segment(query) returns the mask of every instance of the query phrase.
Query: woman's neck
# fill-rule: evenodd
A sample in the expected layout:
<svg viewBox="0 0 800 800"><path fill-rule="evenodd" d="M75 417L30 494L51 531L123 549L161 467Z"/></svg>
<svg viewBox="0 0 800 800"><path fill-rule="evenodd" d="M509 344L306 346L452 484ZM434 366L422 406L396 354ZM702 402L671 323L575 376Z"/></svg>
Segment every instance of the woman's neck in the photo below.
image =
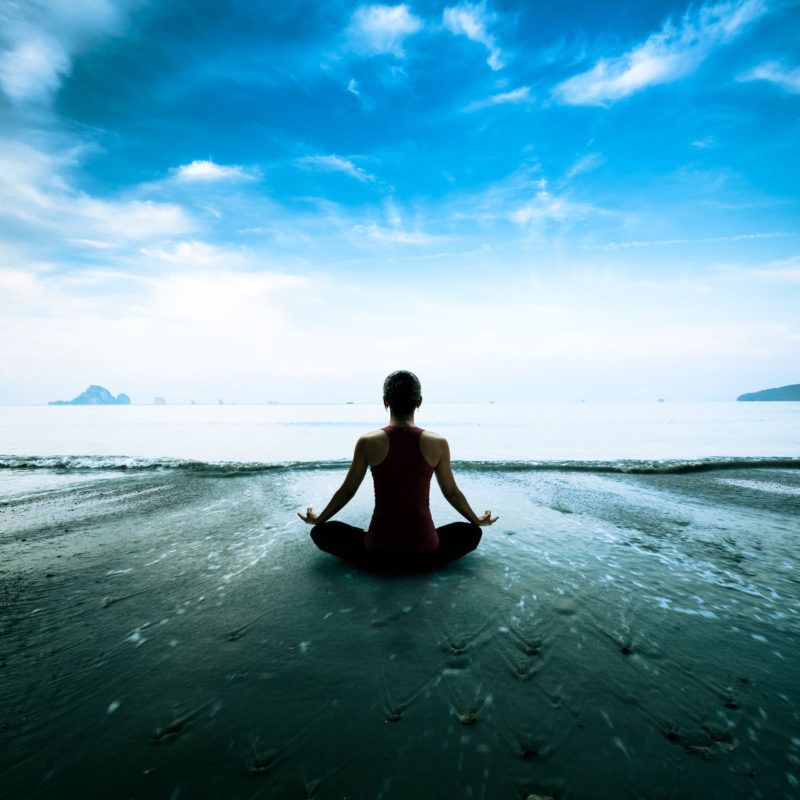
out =
<svg viewBox="0 0 800 800"><path fill-rule="evenodd" d="M391 414L389 424L390 427L415 427L414 417L413 413L410 417L404 418L398 418Z"/></svg>

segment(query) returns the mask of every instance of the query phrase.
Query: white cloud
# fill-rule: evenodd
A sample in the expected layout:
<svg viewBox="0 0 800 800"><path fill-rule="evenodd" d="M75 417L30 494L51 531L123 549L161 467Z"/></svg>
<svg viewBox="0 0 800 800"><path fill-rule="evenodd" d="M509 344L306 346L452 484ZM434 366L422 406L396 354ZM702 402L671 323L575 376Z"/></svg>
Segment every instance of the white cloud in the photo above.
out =
<svg viewBox="0 0 800 800"><path fill-rule="evenodd" d="M492 70L500 70L504 65L503 55L494 38L487 30L491 18L486 14L485 5L466 3L444 9L443 16L443 25L452 33L456 35L464 35L469 39L483 45L489 52L487 62Z"/></svg>
<svg viewBox="0 0 800 800"><path fill-rule="evenodd" d="M109 201L80 196L65 211L68 216L72 211L73 219L69 227L73 230L83 228L95 236L106 236L112 240L137 241L171 236L187 232L195 226L183 208L175 204L146 201Z"/></svg>
<svg viewBox="0 0 800 800"><path fill-rule="evenodd" d="M193 386L206 368L213 372L208 392L230 392L230 382L257 369L286 367L298 355L291 345L294 322L309 305L308 278L279 271L235 271L223 267L194 272L177 266L146 274L94 269L48 272L0 270L0 338L23 337L13 351L5 349L0 357L0 374L4 386L9 375L31 374L33 379L54 386L96 382L98 373L112 385L120 385L137 400L174 390L176 385ZM61 390L53 389L52 399Z"/></svg>
<svg viewBox="0 0 800 800"><path fill-rule="evenodd" d="M767 266L761 269L755 270L754 274L759 278L768 282L783 283L800 283L800 256L795 256L785 259L777 260L769 263Z"/></svg>
<svg viewBox="0 0 800 800"><path fill-rule="evenodd" d="M739 76L738 80L745 81L763 80L775 84L785 91L794 94L800 93L800 67L789 67L777 61L768 61Z"/></svg>
<svg viewBox="0 0 800 800"><path fill-rule="evenodd" d="M691 244L716 243L778 238L786 237L788 234L781 232L766 232L762 233L739 234L726 236L705 237L690 239L686 238L665 240L636 240L612 242L594 246L590 249L614 250L625 249L633 249Z"/></svg>
<svg viewBox="0 0 800 800"><path fill-rule="evenodd" d="M361 224L353 226L352 231L358 238L367 237L372 240L380 243L397 244L427 245L439 241L442 237L435 236L416 231L410 231L396 227L386 227L375 224Z"/></svg>
<svg viewBox="0 0 800 800"><path fill-rule="evenodd" d="M35 100L45 99L58 88L64 75L69 71L71 64L69 56L56 41L43 37L30 37L0 55L0 84L8 96L14 101Z"/></svg>
<svg viewBox="0 0 800 800"><path fill-rule="evenodd" d="M423 26L422 21L413 15L405 4L393 6L376 4L359 7L353 14L347 33L350 44L356 51L366 54L391 54L401 58L404 54L402 46L405 38L421 30Z"/></svg>
<svg viewBox="0 0 800 800"><path fill-rule="evenodd" d="M602 165L605 161L604 157L597 153L590 153L580 158L570 167L565 176L568 181L578 175L595 169Z"/></svg>
<svg viewBox="0 0 800 800"><path fill-rule="evenodd" d="M196 160L173 169L172 174L176 180L188 182L207 182L241 180L254 180L255 174L238 165L219 165L210 160Z"/></svg>
<svg viewBox="0 0 800 800"><path fill-rule="evenodd" d="M529 87L520 87L520 88L501 93L496 94L484 99L474 101L467 105L464 110L470 112L498 105L527 103L532 102Z"/></svg>
<svg viewBox="0 0 800 800"><path fill-rule="evenodd" d="M293 274L285 268L264 269L255 253L238 271L221 264L194 271L179 263L148 271L132 261L127 273L109 269L52 270L21 262L14 270L0 266L0 341L0 384L4 402L44 402L98 381L128 393L139 403L164 394L171 401L230 399L249 403L266 399L332 401L374 396L375 382L414 352L414 369L427 383L429 399L456 401L467 392L482 399L479 375L498 369L510 376L503 399L522 400L601 396L628 401L641 386L642 375L676 374L669 397L696 396L696 380L722 359L736 376L768 366L786 370L796 363L800 340L795 319L766 305L743 322L737 307L708 323L708 296L687 293L684 275L662 286L636 285L640 270L615 272L571 265L551 272L524 270L492 271L501 256L488 251L480 275L465 271L455 283L451 275L422 274L411 283L405 270L390 274L381 251L360 275ZM395 302L375 307L374 297L389 294ZM702 390L720 396L716 379ZM358 359L342 360L342 353L358 353ZM409 327L408 320L426 320L423 326ZM545 385L554 386L549 396L540 394Z"/></svg>
<svg viewBox="0 0 800 800"><path fill-rule="evenodd" d="M700 149L711 149L717 147L717 141L713 135L707 135L699 139L694 140L690 142L690 146Z"/></svg>
<svg viewBox="0 0 800 800"><path fill-rule="evenodd" d="M351 160L335 155L316 155L314 156L305 156L297 159L298 163L304 166L328 172L342 172L362 182L374 181L376 177L355 165Z"/></svg>
<svg viewBox="0 0 800 800"><path fill-rule="evenodd" d="M347 91L352 94L356 97L360 97L360 93L357 81L353 78L351 78L348 83L347 87Z"/></svg>
<svg viewBox="0 0 800 800"><path fill-rule="evenodd" d="M517 224L524 225L540 222L567 222L584 218L596 209L584 204L575 203L563 196L556 196L542 187L531 201L519 207L510 213L509 218Z"/></svg>
<svg viewBox="0 0 800 800"><path fill-rule="evenodd" d="M574 105L605 105L629 96L650 86L670 82L690 74L700 65L714 47L729 42L741 33L747 26L766 12L766 3L762 0L741 0L702 6L697 12L687 11L678 25L669 19L658 32L653 34L642 43L620 56L608 59L601 59L589 70L572 77L555 87L554 94L561 102Z"/></svg>
<svg viewBox="0 0 800 800"><path fill-rule="evenodd" d="M143 247L140 252L144 255L167 263L191 266L208 267L213 265L222 264L229 268L233 267L242 262L242 252L224 248L200 241L182 241L173 245L160 247Z"/></svg>
<svg viewBox="0 0 800 800"><path fill-rule="evenodd" d="M32 234L43 243L48 235L61 239L65 238L96 249L110 249L126 242L141 242L157 238L181 235L193 229L194 221L182 206L128 198L112 199L94 197L76 189L69 179L69 171L74 166L75 153L56 155L44 153L29 146L7 141L1 143L0 168L0 221L7 221L23 238Z"/></svg>
<svg viewBox="0 0 800 800"><path fill-rule="evenodd" d="M73 58L88 49L103 36L115 34L120 30L125 14L132 4L131 0L82 0L78 3L67 0L29 0L25 2L7 2L0 5L0 87L14 103L45 102L58 90L64 77L71 71Z"/></svg>

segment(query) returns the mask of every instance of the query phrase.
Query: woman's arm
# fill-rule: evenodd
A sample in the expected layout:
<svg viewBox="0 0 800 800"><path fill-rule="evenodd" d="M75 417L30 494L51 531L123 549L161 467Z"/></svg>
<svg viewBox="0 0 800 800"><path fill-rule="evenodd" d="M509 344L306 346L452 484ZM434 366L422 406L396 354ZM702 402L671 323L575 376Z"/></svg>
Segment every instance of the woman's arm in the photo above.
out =
<svg viewBox="0 0 800 800"><path fill-rule="evenodd" d="M446 439L441 439L441 453L439 461L435 468L435 472L439 486L445 498L450 504L470 522L475 525L486 526L493 524L499 517L491 517L491 510L486 510L482 516L478 517L470 506L466 498L457 485L452 472L449 444Z"/></svg>
<svg viewBox="0 0 800 800"><path fill-rule="evenodd" d="M353 459L347 474L340 488L336 491L327 505L318 516L313 513L312 507L308 507L306 517L298 512L298 516L306 523L314 525L326 522L345 506L353 497L361 484L368 468L368 464L365 452L366 443L363 436L356 443Z"/></svg>

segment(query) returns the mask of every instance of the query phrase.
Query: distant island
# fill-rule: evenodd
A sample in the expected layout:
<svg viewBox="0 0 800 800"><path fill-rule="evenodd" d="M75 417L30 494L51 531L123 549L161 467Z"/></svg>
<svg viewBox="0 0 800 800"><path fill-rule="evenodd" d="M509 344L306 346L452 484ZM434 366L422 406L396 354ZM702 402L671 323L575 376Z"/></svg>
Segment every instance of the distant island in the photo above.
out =
<svg viewBox="0 0 800 800"><path fill-rule="evenodd" d="M50 401L47 405L131 405L130 397L126 394L122 393L115 397L106 388L96 385L90 385L83 393L71 400L66 401L62 400L54 401Z"/></svg>
<svg viewBox="0 0 800 800"><path fill-rule="evenodd" d="M743 394L737 397L737 401L800 401L800 384L794 384L781 387L767 389L755 392Z"/></svg>

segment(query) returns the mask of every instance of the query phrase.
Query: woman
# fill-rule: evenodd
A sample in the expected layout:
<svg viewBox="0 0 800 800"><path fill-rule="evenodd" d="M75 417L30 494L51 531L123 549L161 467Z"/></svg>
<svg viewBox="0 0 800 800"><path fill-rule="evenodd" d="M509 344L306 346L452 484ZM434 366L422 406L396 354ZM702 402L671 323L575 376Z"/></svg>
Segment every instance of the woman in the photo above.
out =
<svg viewBox="0 0 800 800"><path fill-rule="evenodd" d="M414 414L422 401L420 381L413 373L401 370L392 373L384 380L383 405L391 411L389 425L360 437L346 478L323 511L317 516L309 506L306 515L298 514L303 521L314 526L310 536L320 549L362 566L413 567L437 566L460 557L476 548L481 538L481 527L491 525L498 519L488 510L478 518L458 487L452 473L448 443L446 438L414 426ZM352 499L366 474L367 467L371 468L375 490L375 508L367 531L330 519ZM435 473L444 498L470 522L457 522L435 529L429 507L429 491L431 476Z"/></svg>

